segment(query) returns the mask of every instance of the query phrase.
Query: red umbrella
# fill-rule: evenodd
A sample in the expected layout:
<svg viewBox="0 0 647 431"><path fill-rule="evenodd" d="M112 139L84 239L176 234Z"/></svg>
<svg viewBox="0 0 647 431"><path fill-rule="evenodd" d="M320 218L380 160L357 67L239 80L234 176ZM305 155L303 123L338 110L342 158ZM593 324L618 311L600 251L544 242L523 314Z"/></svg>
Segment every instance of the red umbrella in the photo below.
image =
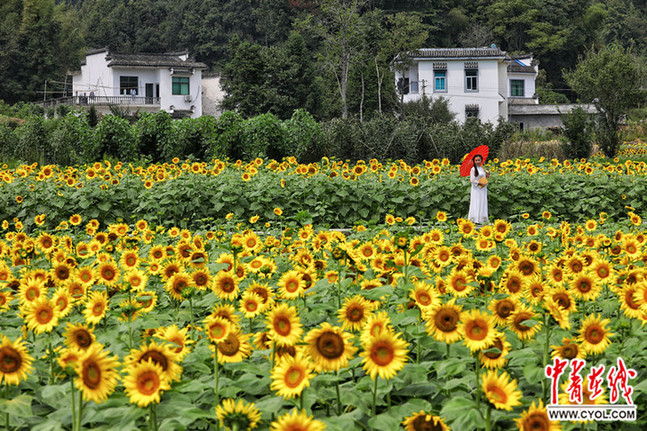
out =
<svg viewBox="0 0 647 431"><path fill-rule="evenodd" d="M489 149L487 145L482 145L472 150L468 155L466 155L460 167L460 176L470 176L470 171L473 167L473 159L476 155L480 155L483 160L482 165L485 164L487 157L489 153Z"/></svg>

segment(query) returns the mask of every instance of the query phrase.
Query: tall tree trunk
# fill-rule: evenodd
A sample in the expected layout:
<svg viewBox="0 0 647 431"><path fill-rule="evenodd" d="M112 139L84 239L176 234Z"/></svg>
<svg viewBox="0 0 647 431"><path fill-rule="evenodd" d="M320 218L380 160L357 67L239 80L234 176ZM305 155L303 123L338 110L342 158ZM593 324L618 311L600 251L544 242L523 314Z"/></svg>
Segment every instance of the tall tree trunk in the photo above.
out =
<svg viewBox="0 0 647 431"><path fill-rule="evenodd" d="M378 86L377 90L378 102L378 111L381 115L382 112L381 89L382 82L384 75L381 76L377 59L377 57L374 58L376 68L377 82L377 86Z"/></svg>
<svg viewBox="0 0 647 431"><path fill-rule="evenodd" d="M360 119L360 123L364 124L363 123L363 105L365 97L365 87L364 74L363 69L360 74L361 80L361 95L359 111Z"/></svg>

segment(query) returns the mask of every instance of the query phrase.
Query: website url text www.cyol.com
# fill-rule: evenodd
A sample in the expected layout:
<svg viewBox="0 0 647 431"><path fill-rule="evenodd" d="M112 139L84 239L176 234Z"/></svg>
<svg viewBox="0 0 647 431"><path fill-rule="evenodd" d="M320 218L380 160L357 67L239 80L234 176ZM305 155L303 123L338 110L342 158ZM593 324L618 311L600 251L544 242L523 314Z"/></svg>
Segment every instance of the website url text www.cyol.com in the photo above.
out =
<svg viewBox="0 0 647 431"><path fill-rule="evenodd" d="M547 412L550 420L555 421L636 421L636 405L606 405L551 405L547 406Z"/></svg>

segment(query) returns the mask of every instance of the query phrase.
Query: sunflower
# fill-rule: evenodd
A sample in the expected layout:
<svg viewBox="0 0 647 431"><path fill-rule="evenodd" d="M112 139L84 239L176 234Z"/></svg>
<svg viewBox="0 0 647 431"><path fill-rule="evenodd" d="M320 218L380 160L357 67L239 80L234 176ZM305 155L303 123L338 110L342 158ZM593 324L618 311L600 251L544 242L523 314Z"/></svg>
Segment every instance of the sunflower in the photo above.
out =
<svg viewBox="0 0 647 431"><path fill-rule="evenodd" d="M409 344L401 338L400 334L385 331L367 341L363 346L363 350L360 354L364 359L364 363L363 367L373 380L378 376L386 380L395 376L399 370L403 368L407 359L407 349Z"/></svg>
<svg viewBox="0 0 647 431"><path fill-rule="evenodd" d="M177 356L178 362L182 362L183 358L191 351L189 345L195 342L188 337L188 327L180 329L175 324L170 326L158 329L157 334L158 337L172 344L171 349Z"/></svg>
<svg viewBox="0 0 647 431"><path fill-rule="evenodd" d="M266 325L271 338L278 346L291 346L296 344L301 337L303 331L299 316L296 308L285 304L280 304L266 314Z"/></svg>
<svg viewBox="0 0 647 431"><path fill-rule="evenodd" d="M192 282L196 289L200 291L205 291L209 287L210 287L212 282L212 278L211 274L209 270L205 268L206 269L198 269L191 274Z"/></svg>
<svg viewBox="0 0 647 431"><path fill-rule="evenodd" d="M68 323L64 334L65 338L65 343L67 347L77 349L81 351L87 350L95 341L95 336L88 326L81 324L76 324Z"/></svg>
<svg viewBox="0 0 647 431"><path fill-rule="evenodd" d="M159 403L162 391L170 389L170 383L164 374L160 365L156 363L149 357L145 362L141 362L132 364L128 367L126 376L123 383L126 395L129 397L131 404L135 404L141 407L146 407L152 403Z"/></svg>
<svg viewBox="0 0 647 431"><path fill-rule="evenodd" d="M371 303L359 295L357 295L345 299L343 306L338 310L338 318L342 323L342 329L354 331L360 330L367 320L373 307Z"/></svg>
<svg viewBox="0 0 647 431"><path fill-rule="evenodd" d="M501 291L509 294L513 296L519 296L523 294L524 288L526 283L526 279L521 272L515 269L509 269L506 270L503 274L499 283L499 287Z"/></svg>
<svg viewBox="0 0 647 431"><path fill-rule="evenodd" d="M519 305L519 301L514 297L504 297L506 298L496 299L492 300L488 306L488 308L492 313L492 315L497 326L502 326L506 324L508 318L515 310Z"/></svg>
<svg viewBox="0 0 647 431"><path fill-rule="evenodd" d="M239 289L239 285L238 287L239 280L237 276L229 272L221 271L214 277L214 281L212 285L213 292L220 298L226 300L233 300L238 297Z"/></svg>
<svg viewBox="0 0 647 431"><path fill-rule="evenodd" d="M222 317L233 325L238 325L238 321L239 319L235 312L234 306L230 304L219 304L214 306L211 315L213 317Z"/></svg>
<svg viewBox="0 0 647 431"><path fill-rule="evenodd" d="M473 276L467 271L454 268L446 279L446 283L449 293L459 298L467 297L475 289Z"/></svg>
<svg viewBox="0 0 647 431"><path fill-rule="evenodd" d="M544 281L541 276L536 276L527 280L526 289L524 294L524 298L532 305L539 305L543 299L545 293L546 285Z"/></svg>
<svg viewBox="0 0 647 431"><path fill-rule="evenodd" d="M387 332L393 330L390 319L386 311L382 310L370 315L362 329L360 336L361 343L366 343L373 337L383 332Z"/></svg>
<svg viewBox="0 0 647 431"><path fill-rule="evenodd" d="M124 361L127 367L150 360L154 363L160 366L163 374L169 381L180 381L180 377L182 372L182 368L178 363L178 356L170 345L165 343L161 344L151 340L147 345L143 345L138 349L131 349L129 354Z"/></svg>
<svg viewBox="0 0 647 431"><path fill-rule="evenodd" d="M314 363L314 368L316 372L327 371L337 371L342 368L347 366L349 361L358 349L349 341L353 336L349 333L345 332L339 327L332 327L329 323L325 322L318 328L312 329L306 336L304 340L307 344L307 350L310 357Z"/></svg>
<svg viewBox="0 0 647 431"><path fill-rule="evenodd" d="M425 412L426 411L421 411L403 419L402 425L404 425L406 431L449 431L450 429L444 422L442 418Z"/></svg>
<svg viewBox="0 0 647 431"><path fill-rule="evenodd" d="M91 293L86 303L85 308L83 312L85 320L88 324L97 324L105 317L108 306L108 299L107 294L103 291L96 291Z"/></svg>
<svg viewBox="0 0 647 431"><path fill-rule="evenodd" d="M0 383L7 385L18 385L23 380L27 380L27 375L34 369L31 365L33 359L28 353L24 342L19 338L12 342L5 336L0 333L0 340L2 341L0 345Z"/></svg>
<svg viewBox="0 0 647 431"><path fill-rule="evenodd" d="M609 279L611 279L614 274L614 269L612 265L608 262L602 259L596 259L591 265L592 272L599 280L603 282Z"/></svg>
<svg viewBox="0 0 647 431"><path fill-rule="evenodd" d="M214 343L218 343L225 340L229 334L233 327L233 323L223 317L210 314L205 320L205 332L210 341Z"/></svg>
<svg viewBox="0 0 647 431"><path fill-rule="evenodd" d="M411 291L409 295L410 298L415 301L416 305L423 311L434 307L440 304L440 296L433 286L424 282L415 282L414 287Z"/></svg>
<svg viewBox="0 0 647 431"><path fill-rule="evenodd" d="M193 281L189 275L189 274L184 271L182 271L172 275L165 283L165 289L174 300L178 301L182 301L185 297L191 290L194 286Z"/></svg>
<svg viewBox="0 0 647 431"><path fill-rule="evenodd" d="M572 299L568 292L562 288L555 288L551 289L545 297L551 300L555 303L561 308L565 311L572 313L577 311L577 306L576 301Z"/></svg>
<svg viewBox="0 0 647 431"><path fill-rule="evenodd" d="M547 411L543 404L543 400L539 399L536 406L534 400L528 409L522 413L520 418L515 419L519 431L561 431L562 429L558 421L552 421L549 419Z"/></svg>
<svg viewBox="0 0 647 431"><path fill-rule="evenodd" d="M463 336L462 328L459 323L462 317L462 306L455 304L455 297L448 302L432 308L426 315L426 329L428 334L433 336L436 340L449 344L460 340Z"/></svg>
<svg viewBox="0 0 647 431"><path fill-rule="evenodd" d="M37 334L48 333L52 331L54 327L58 324L59 314L54 303L47 299L41 297L28 304L26 304L23 310L24 318L28 328Z"/></svg>
<svg viewBox="0 0 647 431"><path fill-rule="evenodd" d="M485 349L494 342L495 338L500 335L496 330L494 319L491 314L485 313L475 309L463 313L462 320L460 325L462 333L464 337L464 344L473 352Z"/></svg>
<svg viewBox="0 0 647 431"><path fill-rule="evenodd" d="M611 342L609 338L615 334L608 332L607 326L610 322L609 319L603 319L598 315L591 314L584 319L580 328L578 340L587 354L600 354L604 352L610 344Z"/></svg>
<svg viewBox="0 0 647 431"><path fill-rule="evenodd" d="M479 359L483 367L490 369L500 369L506 364L508 359L506 357L510 351L512 345L506 340L504 335L500 335L495 338L494 342L485 349L479 352Z"/></svg>
<svg viewBox="0 0 647 431"><path fill-rule="evenodd" d="M532 339L541 328L542 324L538 321L538 317L531 308L523 304L522 304L514 310L508 318L507 322L511 331L515 333L521 341Z"/></svg>
<svg viewBox="0 0 647 431"><path fill-rule="evenodd" d="M295 299L301 296L303 296L306 282L303 279L302 275L299 271L291 270L285 272L277 282L279 295L285 299Z"/></svg>
<svg viewBox="0 0 647 431"><path fill-rule="evenodd" d="M110 287L116 285L119 280L120 276L120 271L116 263L110 261L99 263L97 268L98 280L100 283Z"/></svg>
<svg viewBox="0 0 647 431"><path fill-rule="evenodd" d="M562 344L558 345L553 345L550 347L554 350L551 353L551 357L553 358L557 357L568 360L577 358L578 359L586 359L586 352L582 349L581 345L574 340L570 338L562 338Z"/></svg>
<svg viewBox="0 0 647 431"><path fill-rule="evenodd" d="M522 394L518 389L517 380L510 381L510 376L505 372L499 375L494 371L488 371L483 377L481 387L486 397L495 408L510 411L516 406L522 405L520 401Z"/></svg>
<svg viewBox="0 0 647 431"><path fill-rule="evenodd" d="M103 349L102 345L98 343L93 343L74 365L77 376L75 379L75 386L80 390L83 395L83 399L87 401L91 400L100 403L106 400L114 390L117 384L119 374L116 369L118 365L118 359L116 356L108 357L109 351Z"/></svg>
<svg viewBox="0 0 647 431"><path fill-rule="evenodd" d="M597 280L597 278L587 271L578 274L569 282L569 293L571 293L574 298L586 301L592 301L596 299L601 292L602 288L601 284Z"/></svg>
<svg viewBox="0 0 647 431"><path fill-rule="evenodd" d="M312 372L313 366L307 357L298 353L295 357L287 355L282 357L273 369L271 373L272 382L270 386L271 390L277 391L277 395L287 399L301 395L304 387L309 387L310 380L313 376Z"/></svg>
<svg viewBox="0 0 647 431"><path fill-rule="evenodd" d="M238 330L231 330L225 339L217 343L215 347L218 362L223 363L233 363L240 362L251 354L251 346L248 340L252 336L248 334L243 334Z"/></svg>
<svg viewBox="0 0 647 431"><path fill-rule="evenodd" d="M530 277L538 274L539 270L539 266L537 262L533 259L528 257L522 257L516 261L516 269L525 277Z"/></svg>
<svg viewBox="0 0 647 431"><path fill-rule="evenodd" d="M241 398L237 401L230 399L224 399L220 405L216 407L216 415L221 425L227 430L235 429L242 430L248 430L256 428L261 419L261 415L259 411L255 406L254 403L246 404Z"/></svg>
<svg viewBox="0 0 647 431"><path fill-rule="evenodd" d="M298 412L295 408L289 413L287 413L279 417L275 421L271 423L271 431L325 431L325 424L322 422L313 418L312 416L308 416L305 411Z"/></svg>
<svg viewBox="0 0 647 431"><path fill-rule="evenodd" d="M19 303L22 305L23 304L29 303L39 298L45 294L46 288L43 281L31 280L26 280L20 284L18 294Z"/></svg>
<svg viewBox="0 0 647 431"><path fill-rule="evenodd" d="M570 329L571 325L570 320L570 313L564 309L555 301L550 297L546 297L548 298L544 298L543 306L550 314L562 329Z"/></svg>
<svg viewBox="0 0 647 431"><path fill-rule="evenodd" d="M138 308L141 313L147 313L153 310L157 303L157 294L153 291L142 291L137 293L134 299Z"/></svg>

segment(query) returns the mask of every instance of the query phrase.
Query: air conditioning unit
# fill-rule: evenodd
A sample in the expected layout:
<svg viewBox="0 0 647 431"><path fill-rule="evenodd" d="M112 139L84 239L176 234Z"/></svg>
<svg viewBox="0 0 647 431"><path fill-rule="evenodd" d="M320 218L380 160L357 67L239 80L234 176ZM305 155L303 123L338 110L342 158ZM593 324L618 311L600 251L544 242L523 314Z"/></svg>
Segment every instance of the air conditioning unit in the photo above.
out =
<svg viewBox="0 0 647 431"><path fill-rule="evenodd" d="M187 102L191 102L191 96L189 95L185 95L184 97L184 101Z"/></svg>

